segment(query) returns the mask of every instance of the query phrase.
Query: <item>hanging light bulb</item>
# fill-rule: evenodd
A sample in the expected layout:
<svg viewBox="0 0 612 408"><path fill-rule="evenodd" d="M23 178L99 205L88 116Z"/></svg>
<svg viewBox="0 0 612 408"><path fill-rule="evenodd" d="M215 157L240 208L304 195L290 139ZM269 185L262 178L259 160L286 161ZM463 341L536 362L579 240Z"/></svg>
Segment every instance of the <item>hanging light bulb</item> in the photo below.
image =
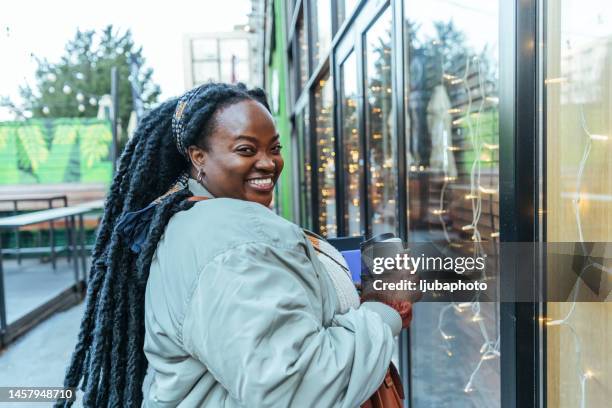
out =
<svg viewBox="0 0 612 408"><path fill-rule="evenodd" d="M84 112L85 110L85 106L83 104L79 104L78 107L79 112Z"/></svg>
<svg viewBox="0 0 612 408"><path fill-rule="evenodd" d="M42 109L42 113L45 115L49 115L50 111L49 107L48 106L44 106Z"/></svg>
<svg viewBox="0 0 612 408"><path fill-rule="evenodd" d="M55 88L54 86L50 86L48 89L48 91L50 94L54 94L55 92Z"/></svg>
<svg viewBox="0 0 612 408"><path fill-rule="evenodd" d="M70 86L66 84L66 85L63 86L62 90L64 94L69 94L73 91L72 90Z"/></svg>
<svg viewBox="0 0 612 408"><path fill-rule="evenodd" d="M76 72L75 74L75 78L79 80L83 80L85 76L84 75L84 74L80 72Z"/></svg>
<svg viewBox="0 0 612 408"><path fill-rule="evenodd" d="M84 95L80 92L79 91L76 95L76 98L78 102L83 102L84 100Z"/></svg>
<svg viewBox="0 0 612 408"><path fill-rule="evenodd" d="M92 107L93 106L97 105L97 99L94 97L90 97L89 99L89 103Z"/></svg>
<svg viewBox="0 0 612 408"><path fill-rule="evenodd" d="M56 81L57 78L55 74L53 73L48 73L47 76L46 75L48 81L52 82Z"/></svg>

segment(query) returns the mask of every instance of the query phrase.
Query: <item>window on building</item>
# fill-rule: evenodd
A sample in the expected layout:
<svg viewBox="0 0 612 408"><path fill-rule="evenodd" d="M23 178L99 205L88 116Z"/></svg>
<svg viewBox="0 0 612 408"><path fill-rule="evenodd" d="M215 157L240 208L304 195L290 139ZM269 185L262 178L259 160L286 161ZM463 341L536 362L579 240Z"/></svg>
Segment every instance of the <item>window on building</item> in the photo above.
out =
<svg viewBox="0 0 612 408"><path fill-rule="evenodd" d="M194 85L199 85L210 81L235 83L239 81L250 85L251 81L249 47L249 40L246 38L228 38L218 37L216 38L195 38L191 40L192 72Z"/></svg>
<svg viewBox="0 0 612 408"><path fill-rule="evenodd" d="M291 19L293 15L294 8L296 1L297 0L284 0L285 2L285 8L287 12L287 21L291 21Z"/></svg>
<svg viewBox="0 0 612 408"><path fill-rule="evenodd" d="M224 82L229 82L234 83L238 82L249 83L250 78L249 59L249 44L247 40L243 39L221 39L219 44L220 54L220 60L221 80Z"/></svg>
<svg viewBox="0 0 612 408"><path fill-rule="evenodd" d="M408 171L409 240L416 242L434 242L446 251L466 256L486 256L488 273L493 274L499 233L499 207L498 184L499 179L498 60L499 17L498 2L410 0L405 2L403 26L406 58L405 91L408 97L405 115L406 152ZM438 406L473 406L500 407L500 351L499 310L495 303L486 303L475 300L467 303L422 303L415 305L411 336L412 403L415 408ZM444 385L438 393L431 393L431 381Z"/></svg>
<svg viewBox="0 0 612 408"><path fill-rule="evenodd" d="M331 4L330 0L314 0L312 2L313 10L311 14L313 17L313 24L314 28L313 32L314 38L314 44L313 46L315 66L324 58L328 55L332 37L332 27Z"/></svg>
<svg viewBox="0 0 612 408"><path fill-rule="evenodd" d="M300 220L303 227L312 230L312 164L310 149L311 147L310 141L309 118L309 110L307 104L296 116L294 125L297 132L298 156L298 169L300 189Z"/></svg>
<svg viewBox="0 0 612 408"><path fill-rule="evenodd" d="M337 19L338 27L340 27L345 20L350 16L355 9L360 0L337 0Z"/></svg>
<svg viewBox="0 0 612 408"><path fill-rule="evenodd" d="M297 22L296 31L297 44L298 62L298 77L300 85L300 89L303 89L309 78L309 64L308 31L304 21L304 15L303 11Z"/></svg>
<svg viewBox="0 0 612 408"><path fill-rule="evenodd" d="M336 210L335 169L335 142L333 124L333 81L329 78L320 80L314 92L315 110L315 124L317 164L316 177L317 175L319 231L323 236L330 237L337 236Z"/></svg>
<svg viewBox="0 0 612 408"><path fill-rule="evenodd" d="M368 213L372 234L397 231L396 201L397 193L397 182L396 149L397 141L394 131L392 76L391 72L392 34L392 14L389 7L373 24L365 34L366 96L365 100L366 110L367 147L366 154L368 162Z"/></svg>
<svg viewBox="0 0 612 408"><path fill-rule="evenodd" d="M345 182L344 218L348 236L357 236L365 234L362 228L363 223L361 211L362 205L362 184L364 168L363 153L361 146L359 131L357 65L356 55L352 51L340 67L341 88L340 95L341 126L343 153L343 169Z"/></svg>

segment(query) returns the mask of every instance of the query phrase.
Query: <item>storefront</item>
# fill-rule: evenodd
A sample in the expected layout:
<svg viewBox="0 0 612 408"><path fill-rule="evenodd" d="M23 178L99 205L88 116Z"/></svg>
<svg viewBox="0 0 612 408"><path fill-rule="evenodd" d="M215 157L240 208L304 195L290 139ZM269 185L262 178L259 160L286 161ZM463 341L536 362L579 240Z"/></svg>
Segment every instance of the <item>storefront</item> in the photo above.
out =
<svg viewBox="0 0 612 408"><path fill-rule="evenodd" d="M494 259L499 242L608 242L612 240L612 56L612 10L599 0L571 0L523 2L476 0L276 0L267 2L266 86L273 100L282 101L278 119L292 121L283 125L289 174L279 183L283 215L327 237L379 234L390 231L411 242L435 242L439 245L479 252ZM516 303L416 304L412 329L400 341L400 363L411 407L453 406L504 407L604 407L612 397L610 360L612 307L606 302L567 302ZM500 291L536 290L554 279L557 265L550 265L532 276L523 276L520 268L502 268ZM581 285L575 290L592 291L594 299L610 300L610 266L600 272L598 289Z"/></svg>

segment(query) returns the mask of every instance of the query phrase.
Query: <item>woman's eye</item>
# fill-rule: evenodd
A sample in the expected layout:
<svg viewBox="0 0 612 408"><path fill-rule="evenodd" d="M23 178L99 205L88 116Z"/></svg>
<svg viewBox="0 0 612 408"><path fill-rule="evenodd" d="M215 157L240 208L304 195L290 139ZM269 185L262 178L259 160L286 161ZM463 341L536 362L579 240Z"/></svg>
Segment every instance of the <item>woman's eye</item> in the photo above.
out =
<svg viewBox="0 0 612 408"><path fill-rule="evenodd" d="M236 150L240 153L245 154L253 154L255 153L255 149L251 147L247 146L242 146L244 147L240 147Z"/></svg>
<svg viewBox="0 0 612 408"><path fill-rule="evenodd" d="M280 152L282 149L282 145L277 145L273 147L272 150L275 153L280 153Z"/></svg>

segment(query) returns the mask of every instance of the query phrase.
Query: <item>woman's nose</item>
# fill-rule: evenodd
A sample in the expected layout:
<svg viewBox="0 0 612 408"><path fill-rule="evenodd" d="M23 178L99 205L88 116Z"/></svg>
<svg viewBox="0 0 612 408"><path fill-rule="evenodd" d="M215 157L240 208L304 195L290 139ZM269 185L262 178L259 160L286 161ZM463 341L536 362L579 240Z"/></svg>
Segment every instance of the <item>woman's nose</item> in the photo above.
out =
<svg viewBox="0 0 612 408"><path fill-rule="evenodd" d="M275 161L270 157L266 155L257 160L256 167L258 170L265 171L274 172L276 169L277 165Z"/></svg>

